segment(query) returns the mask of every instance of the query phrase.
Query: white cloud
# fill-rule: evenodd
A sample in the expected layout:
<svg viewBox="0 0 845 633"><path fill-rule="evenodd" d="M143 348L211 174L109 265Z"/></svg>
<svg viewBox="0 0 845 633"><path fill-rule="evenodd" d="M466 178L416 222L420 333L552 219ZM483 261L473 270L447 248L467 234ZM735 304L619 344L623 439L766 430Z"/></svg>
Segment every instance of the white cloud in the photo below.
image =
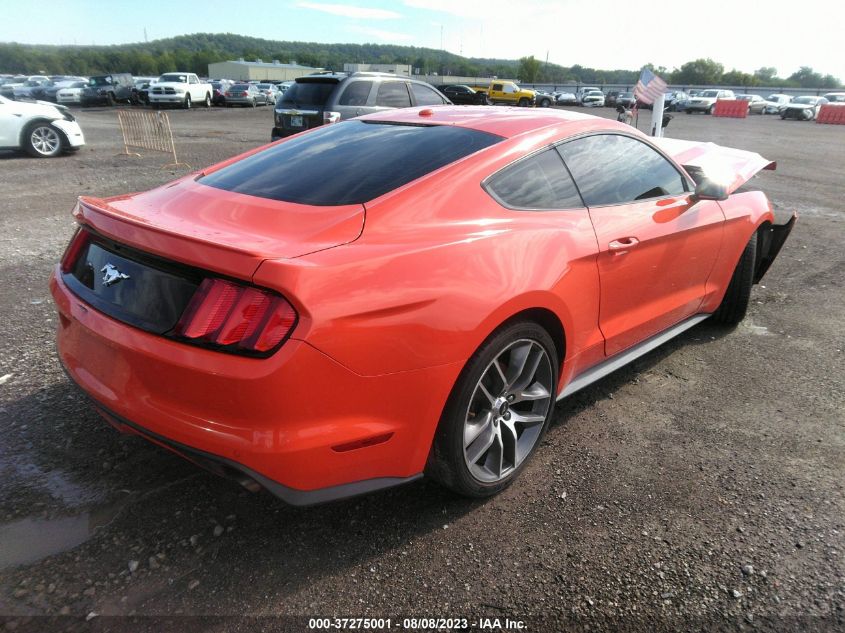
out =
<svg viewBox="0 0 845 633"><path fill-rule="evenodd" d="M406 33L396 32L369 27L353 25L348 27L349 30L354 31L373 38L378 41L386 43L401 43L412 42L415 38L414 36Z"/></svg>
<svg viewBox="0 0 845 633"><path fill-rule="evenodd" d="M400 18L401 14L388 10L348 5L318 3L302 1L298 1L295 6L302 8L314 10L345 17L366 19L385 20Z"/></svg>

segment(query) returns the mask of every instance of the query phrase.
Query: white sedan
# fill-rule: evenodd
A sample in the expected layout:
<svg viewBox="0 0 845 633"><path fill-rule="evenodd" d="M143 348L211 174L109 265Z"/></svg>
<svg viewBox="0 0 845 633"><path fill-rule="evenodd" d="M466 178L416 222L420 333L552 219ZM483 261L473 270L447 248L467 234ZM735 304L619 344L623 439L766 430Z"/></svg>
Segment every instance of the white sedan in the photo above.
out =
<svg viewBox="0 0 845 633"><path fill-rule="evenodd" d="M78 123L67 108L41 101L31 102L12 101L0 96L0 149L23 150L35 157L54 157L64 152L73 151L84 145L84 136Z"/></svg>
<svg viewBox="0 0 845 633"><path fill-rule="evenodd" d="M77 82L67 82L67 85L60 87L56 94L56 99L59 104L66 104L70 103L75 104L81 104L81 99L83 90L87 85L87 81L79 81Z"/></svg>

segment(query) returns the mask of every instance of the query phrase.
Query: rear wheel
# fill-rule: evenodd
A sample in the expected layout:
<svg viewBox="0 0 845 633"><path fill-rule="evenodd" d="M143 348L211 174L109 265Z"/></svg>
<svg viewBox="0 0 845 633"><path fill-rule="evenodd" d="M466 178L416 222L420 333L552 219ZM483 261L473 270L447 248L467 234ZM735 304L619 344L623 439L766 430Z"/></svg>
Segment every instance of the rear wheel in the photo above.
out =
<svg viewBox="0 0 845 633"><path fill-rule="evenodd" d="M58 155L62 152L65 142L62 134L57 128L50 124L46 123L36 123L28 127L24 135L24 149L32 156L42 158L53 157Z"/></svg>
<svg viewBox="0 0 845 633"><path fill-rule="evenodd" d="M474 497L485 497L498 493L515 479L539 444L554 410L558 362L554 343L546 330L534 322L522 321L504 327L492 335L471 358L458 380L444 410L431 452L427 473L441 483L458 493Z"/></svg>
<svg viewBox="0 0 845 633"><path fill-rule="evenodd" d="M749 304L756 262L757 240L757 233L755 232L747 244L736 267L722 302L712 317L714 321L728 325L736 325L744 319Z"/></svg>

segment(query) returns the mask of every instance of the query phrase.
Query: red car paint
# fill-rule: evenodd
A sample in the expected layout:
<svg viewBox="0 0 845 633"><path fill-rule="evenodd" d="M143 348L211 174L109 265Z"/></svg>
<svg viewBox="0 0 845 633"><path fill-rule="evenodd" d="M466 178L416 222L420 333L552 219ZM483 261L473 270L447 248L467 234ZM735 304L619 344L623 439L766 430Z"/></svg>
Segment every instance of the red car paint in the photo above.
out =
<svg viewBox="0 0 845 633"><path fill-rule="evenodd" d="M712 313L720 302L744 246L757 228L775 220L762 192L738 193L723 202L696 200L689 194L602 208L536 212L514 211L502 206L480 186L490 174L533 151L574 136L605 130L646 138L624 125L586 115L550 110L426 107L425 124L463 126L507 137L501 142L358 206L323 207L286 203L220 190L196 182L196 173L148 192L105 199L81 198L74 215L79 223L118 243L279 293L294 307L299 317L289 339L268 358L248 358L193 346L138 329L105 315L76 297L63 281L58 265L50 285L60 315L59 356L72 379L119 423L124 420L156 441L222 459L254 476L298 493L328 489L365 481L400 481L423 472L443 407L467 359L497 327L521 311L541 312L560 324L563 334L559 391L587 369L693 315ZM661 142L660 147L680 165L716 165L728 172L732 190L770 163L755 154L713 145ZM413 108L367 116L368 120L419 122L421 111ZM206 175L264 149L260 148L205 170Z"/></svg>

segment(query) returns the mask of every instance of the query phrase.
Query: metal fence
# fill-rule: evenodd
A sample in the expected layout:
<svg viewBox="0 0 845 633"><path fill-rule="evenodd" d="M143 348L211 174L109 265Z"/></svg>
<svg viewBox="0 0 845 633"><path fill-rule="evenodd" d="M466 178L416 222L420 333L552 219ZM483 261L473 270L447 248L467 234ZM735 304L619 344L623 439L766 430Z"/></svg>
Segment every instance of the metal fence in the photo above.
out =
<svg viewBox="0 0 845 633"><path fill-rule="evenodd" d="M174 162L165 164L162 168L182 166L190 169L190 165L178 161L172 132L168 115L162 112L132 111L122 110L117 112L124 143L124 155L132 155L141 156L136 152L130 152L128 148L145 149L170 154Z"/></svg>

